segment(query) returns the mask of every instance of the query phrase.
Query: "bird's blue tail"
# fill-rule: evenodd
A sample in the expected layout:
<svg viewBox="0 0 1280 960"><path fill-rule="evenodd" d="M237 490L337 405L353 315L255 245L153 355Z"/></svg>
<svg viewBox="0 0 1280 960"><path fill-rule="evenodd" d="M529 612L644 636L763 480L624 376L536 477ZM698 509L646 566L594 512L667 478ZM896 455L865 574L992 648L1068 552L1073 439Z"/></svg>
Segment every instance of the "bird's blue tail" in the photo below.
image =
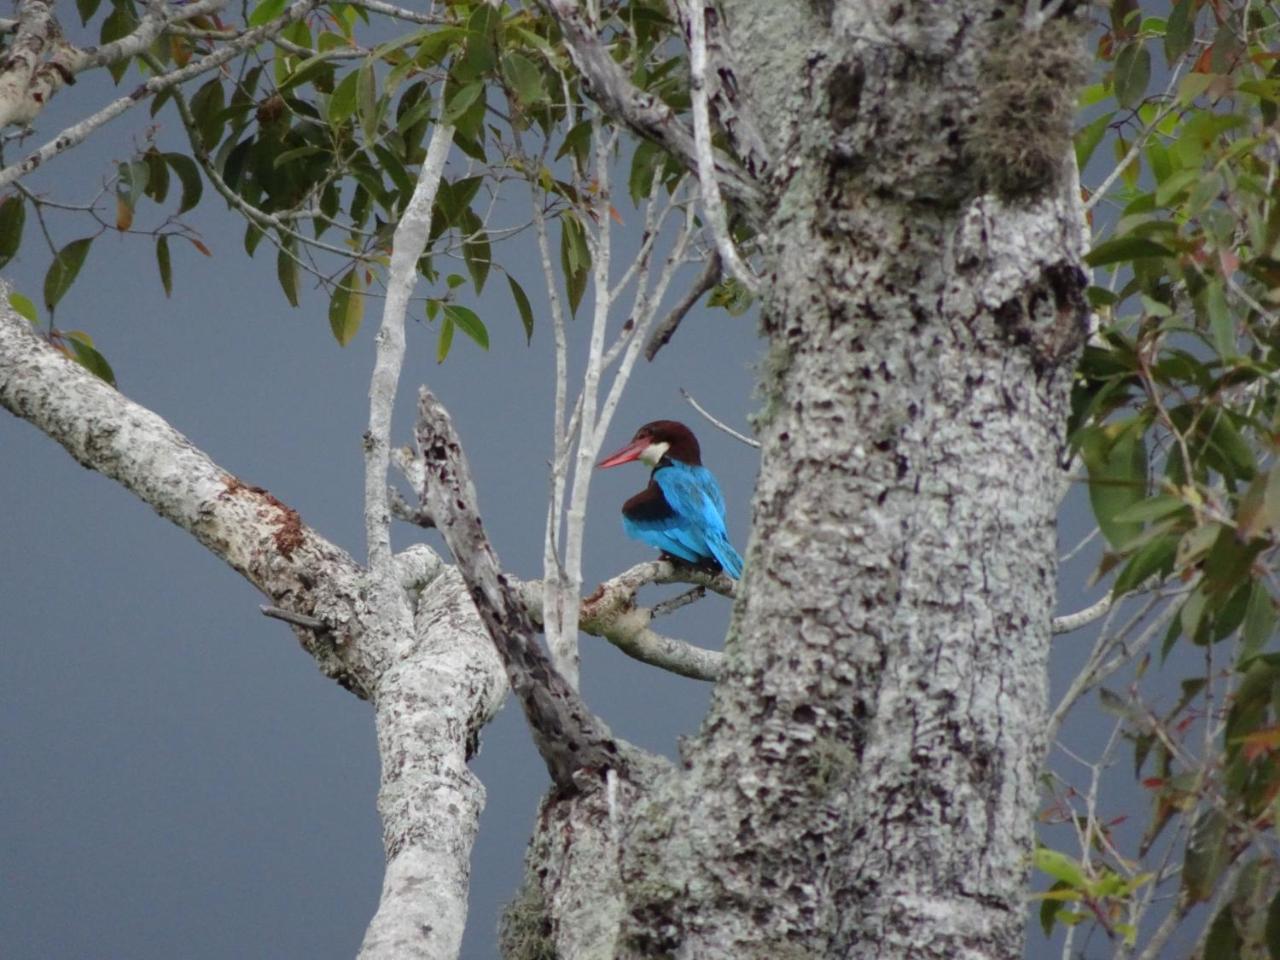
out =
<svg viewBox="0 0 1280 960"><path fill-rule="evenodd" d="M707 545L725 572L733 579L741 579L743 560L734 548L724 536L713 536L708 538Z"/></svg>

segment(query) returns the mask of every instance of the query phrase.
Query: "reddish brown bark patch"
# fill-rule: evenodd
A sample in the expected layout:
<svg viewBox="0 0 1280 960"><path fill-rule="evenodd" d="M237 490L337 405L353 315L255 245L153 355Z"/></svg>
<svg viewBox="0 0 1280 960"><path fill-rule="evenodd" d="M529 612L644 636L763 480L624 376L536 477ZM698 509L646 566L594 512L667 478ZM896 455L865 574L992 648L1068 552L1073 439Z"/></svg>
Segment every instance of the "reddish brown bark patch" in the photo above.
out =
<svg viewBox="0 0 1280 960"><path fill-rule="evenodd" d="M264 488L247 484L229 473L222 478L229 494L237 494L242 491L255 495L263 501L268 508L277 515L268 521L278 527L272 537L277 552L286 559L290 559L296 549L302 545L304 536L301 518L297 511L286 505Z"/></svg>

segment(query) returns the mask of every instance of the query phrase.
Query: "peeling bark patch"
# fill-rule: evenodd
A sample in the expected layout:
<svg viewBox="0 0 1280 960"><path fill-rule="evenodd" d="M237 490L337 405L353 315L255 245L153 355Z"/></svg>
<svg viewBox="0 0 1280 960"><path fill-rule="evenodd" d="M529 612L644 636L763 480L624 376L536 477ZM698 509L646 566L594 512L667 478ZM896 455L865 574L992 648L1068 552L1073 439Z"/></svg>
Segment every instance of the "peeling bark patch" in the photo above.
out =
<svg viewBox="0 0 1280 960"><path fill-rule="evenodd" d="M228 474L222 478L229 494L233 495L244 491L260 497L270 507L278 512L279 516L273 521L276 527L273 539L276 549L280 555L286 559L291 559L293 554L304 542L304 533L300 516L297 511L282 502L263 487L248 485L235 476Z"/></svg>

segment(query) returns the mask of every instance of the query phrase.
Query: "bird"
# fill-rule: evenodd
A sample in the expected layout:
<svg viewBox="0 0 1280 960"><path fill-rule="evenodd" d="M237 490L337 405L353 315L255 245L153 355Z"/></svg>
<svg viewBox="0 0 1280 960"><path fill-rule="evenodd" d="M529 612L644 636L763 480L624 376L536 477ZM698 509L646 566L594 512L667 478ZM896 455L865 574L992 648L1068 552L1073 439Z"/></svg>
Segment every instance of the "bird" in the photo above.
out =
<svg viewBox="0 0 1280 960"><path fill-rule="evenodd" d="M652 469L646 489L628 499L622 506L623 527L629 537L658 548L666 558L712 568L718 567L735 580L741 577L743 561L728 539L724 518L725 506L721 490L712 472L702 465L698 440L687 426L674 420L657 420L641 426L627 445L599 462L598 468L607 468L638 460Z"/></svg>

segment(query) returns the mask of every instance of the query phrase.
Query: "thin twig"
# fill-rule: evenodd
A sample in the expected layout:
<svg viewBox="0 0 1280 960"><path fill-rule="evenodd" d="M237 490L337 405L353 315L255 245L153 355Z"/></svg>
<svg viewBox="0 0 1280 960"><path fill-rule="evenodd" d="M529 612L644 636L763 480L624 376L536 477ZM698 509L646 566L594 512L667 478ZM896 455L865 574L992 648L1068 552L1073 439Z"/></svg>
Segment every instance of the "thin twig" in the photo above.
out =
<svg viewBox="0 0 1280 960"><path fill-rule="evenodd" d="M658 351L669 342L680 324L689 311L703 295L718 283L722 274L722 262L718 252L713 251L708 258L703 270L682 298L655 328L645 348L645 359L652 362Z"/></svg>
<svg viewBox="0 0 1280 960"><path fill-rule="evenodd" d="M702 586L695 586L689 590L670 599L656 604L652 607L651 613L654 618L671 614L676 610L702 599L706 593L706 588Z"/></svg>
<svg viewBox="0 0 1280 960"><path fill-rule="evenodd" d="M332 628L324 621L315 617L286 610L277 606L267 605L260 605L260 611L267 617L277 619L304 628L319 632L329 632Z"/></svg>
<svg viewBox="0 0 1280 960"><path fill-rule="evenodd" d="M757 449L761 448L760 442L735 430L713 416L704 408L697 401L685 388L681 387L680 392L683 398L701 415L714 426L730 436L751 447Z"/></svg>

